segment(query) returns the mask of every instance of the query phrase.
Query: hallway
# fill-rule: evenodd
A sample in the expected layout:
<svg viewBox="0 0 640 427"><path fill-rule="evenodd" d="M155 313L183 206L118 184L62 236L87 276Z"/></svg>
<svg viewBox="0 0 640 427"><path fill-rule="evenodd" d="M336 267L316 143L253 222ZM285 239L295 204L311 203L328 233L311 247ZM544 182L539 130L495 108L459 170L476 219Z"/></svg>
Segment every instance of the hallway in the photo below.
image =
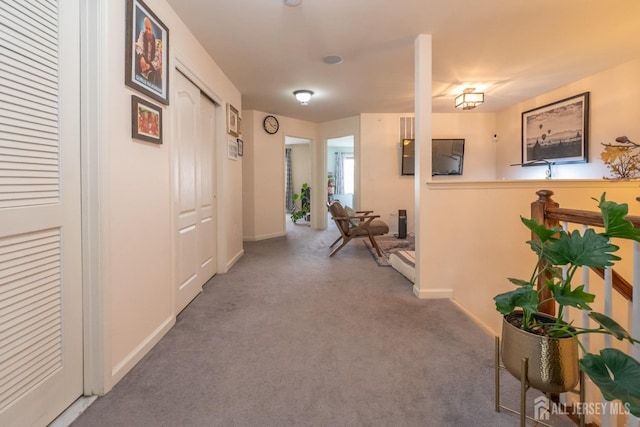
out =
<svg viewBox="0 0 640 427"><path fill-rule="evenodd" d="M229 273L213 277L200 295L179 316L176 325L146 357L107 395L97 400L72 426L471 426L514 426L518 419L515 415L493 412L493 339L447 300L419 300L412 293L412 284L390 267L378 267L361 241L352 241L336 257L328 258L328 246L337 236L334 228L318 232L304 225L294 225L288 222L288 236L257 242L245 242L245 255ZM504 373L504 404L517 402L517 384Z"/></svg>

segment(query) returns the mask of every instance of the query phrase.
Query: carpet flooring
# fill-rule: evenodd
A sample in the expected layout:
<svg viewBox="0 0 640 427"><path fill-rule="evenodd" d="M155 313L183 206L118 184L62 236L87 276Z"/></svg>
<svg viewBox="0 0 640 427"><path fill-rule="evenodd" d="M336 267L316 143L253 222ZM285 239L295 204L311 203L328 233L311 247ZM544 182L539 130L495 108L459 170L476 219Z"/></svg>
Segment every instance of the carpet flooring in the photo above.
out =
<svg viewBox="0 0 640 427"><path fill-rule="evenodd" d="M245 427L326 426L406 426L410 427L477 426L506 427L518 425L517 415L494 412L494 339L448 300L420 300L414 296L410 282L393 270L376 266L364 245L353 241L330 259L328 245L339 235L334 227L319 231L288 223L287 236L245 244L245 254L228 273L214 276L195 300L177 317L177 323L160 341L110 392L96 400L72 425L76 427L132 427L233 426ZM502 392L504 403L516 407L519 398L517 380L504 373ZM536 393L529 392L531 403Z"/></svg>
<svg viewBox="0 0 640 427"><path fill-rule="evenodd" d="M404 239L400 239L394 236L380 236L375 238L376 242L380 248L382 256L378 256L377 252L367 237L362 240L373 258L379 266L390 266L389 257L393 252L404 250L415 250L415 240L414 236L408 236Z"/></svg>

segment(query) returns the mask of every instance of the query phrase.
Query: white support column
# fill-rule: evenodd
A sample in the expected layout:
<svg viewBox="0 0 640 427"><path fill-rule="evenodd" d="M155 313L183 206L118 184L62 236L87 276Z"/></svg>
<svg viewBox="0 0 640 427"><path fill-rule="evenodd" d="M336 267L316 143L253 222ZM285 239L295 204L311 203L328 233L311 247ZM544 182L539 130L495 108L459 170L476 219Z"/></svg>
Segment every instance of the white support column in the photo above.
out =
<svg viewBox="0 0 640 427"><path fill-rule="evenodd" d="M427 207L428 191L425 182L431 178L432 91L432 36L427 34L420 34L415 41L415 188L415 225L416 241L415 245L416 255L416 276L413 291L420 298L441 298L450 296L451 291L439 289L428 289L429 284L427 278L428 269L424 267L428 261L427 245L429 240L427 235L428 211Z"/></svg>

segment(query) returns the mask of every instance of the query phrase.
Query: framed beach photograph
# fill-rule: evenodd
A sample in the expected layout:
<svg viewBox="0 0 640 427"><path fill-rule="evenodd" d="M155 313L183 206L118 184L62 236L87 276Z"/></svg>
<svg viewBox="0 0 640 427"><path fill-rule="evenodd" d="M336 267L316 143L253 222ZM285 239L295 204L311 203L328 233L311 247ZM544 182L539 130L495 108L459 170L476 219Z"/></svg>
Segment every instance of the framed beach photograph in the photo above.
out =
<svg viewBox="0 0 640 427"><path fill-rule="evenodd" d="M169 30L147 6L142 0L126 0L125 77L125 84L165 105L169 105L169 75L168 70Z"/></svg>
<svg viewBox="0 0 640 427"><path fill-rule="evenodd" d="M237 150L238 156L243 156L243 140L239 138L237 140Z"/></svg>
<svg viewBox="0 0 640 427"><path fill-rule="evenodd" d="M132 138L144 141L158 144L162 144L162 108L132 94L132 99L131 103L132 107L131 118Z"/></svg>
<svg viewBox="0 0 640 427"><path fill-rule="evenodd" d="M522 162L523 166L546 163L556 164L569 163L583 163L588 161L589 92L581 94L540 107L522 113Z"/></svg>
<svg viewBox="0 0 640 427"><path fill-rule="evenodd" d="M233 160L237 160L238 154L238 144L235 138L229 138L228 141L228 158Z"/></svg>
<svg viewBox="0 0 640 427"><path fill-rule="evenodd" d="M230 104L227 104L227 132L231 135L237 137L239 136L239 121L238 110Z"/></svg>

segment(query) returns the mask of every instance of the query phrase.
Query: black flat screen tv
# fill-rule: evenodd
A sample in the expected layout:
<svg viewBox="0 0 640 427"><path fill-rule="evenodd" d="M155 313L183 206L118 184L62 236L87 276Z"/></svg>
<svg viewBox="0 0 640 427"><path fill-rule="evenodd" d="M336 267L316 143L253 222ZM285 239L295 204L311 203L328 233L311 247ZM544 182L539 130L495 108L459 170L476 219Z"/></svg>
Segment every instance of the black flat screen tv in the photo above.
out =
<svg viewBox="0 0 640 427"><path fill-rule="evenodd" d="M462 175L463 171L464 149L465 139L432 139L432 176L443 175Z"/></svg>
<svg viewBox="0 0 640 427"><path fill-rule="evenodd" d="M415 159L415 143L414 139L402 139L402 160L401 173L404 177L404 175L414 175Z"/></svg>
<svg viewBox="0 0 640 427"><path fill-rule="evenodd" d="M452 139L432 139L432 176L447 175L462 175L463 171L464 149L465 139L456 138ZM415 139L402 139L402 156L401 175L415 175Z"/></svg>

